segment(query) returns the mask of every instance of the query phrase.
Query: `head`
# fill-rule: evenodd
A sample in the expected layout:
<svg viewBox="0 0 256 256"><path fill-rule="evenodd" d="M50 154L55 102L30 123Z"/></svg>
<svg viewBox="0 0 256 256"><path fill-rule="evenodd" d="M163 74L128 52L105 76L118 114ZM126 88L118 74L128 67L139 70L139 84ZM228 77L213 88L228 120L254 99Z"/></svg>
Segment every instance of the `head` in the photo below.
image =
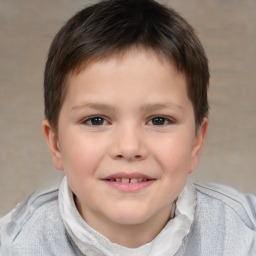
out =
<svg viewBox="0 0 256 256"><path fill-rule="evenodd" d="M121 0L112 0L102 2L82 10L67 22L54 39L50 50L45 72L45 108L46 120L43 124L44 134L49 146L54 164L57 169L65 170L69 186L76 196L76 205L80 213L87 223L114 242L131 247L139 246L152 240L169 219L172 203L178 197L185 185L188 176L194 169L198 161L207 130L207 89L209 77L207 61L202 47L189 24L175 12L153 1Z"/></svg>
<svg viewBox="0 0 256 256"><path fill-rule="evenodd" d="M84 9L78 13L73 17L63 26L54 39L50 48L45 70L44 83L45 115L53 128L57 130L59 113L68 91L67 80L68 75L75 72L78 73L90 63L101 60L117 53L123 53L132 48L144 48L153 50L156 54L169 61L175 66L175 68L185 76L187 83L187 94L193 105L196 126L198 127L208 114L207 90L209 82L209 76L208 63L204 50L193 29L183 18L172 9L168 9L156 2L149 0L144 0L140 1L134 0L113 0L111 1L104 1Z"/></svg>

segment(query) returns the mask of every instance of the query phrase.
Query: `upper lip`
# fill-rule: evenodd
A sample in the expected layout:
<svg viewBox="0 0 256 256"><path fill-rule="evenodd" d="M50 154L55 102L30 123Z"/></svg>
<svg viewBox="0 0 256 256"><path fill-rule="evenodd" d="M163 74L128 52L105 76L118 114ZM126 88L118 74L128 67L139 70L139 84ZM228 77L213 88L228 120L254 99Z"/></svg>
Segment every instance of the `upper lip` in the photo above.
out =
<svg viewBox="0 0 256 256"><path fill-rule="evenodd" d="M141 173L136 172L130 173L122 172L118 172L120 173L115 173L110 175L103 178L103 180L107 180L119 178L137 179L141 178L150 180L154 180L155 178L149 176Z"/></svg>

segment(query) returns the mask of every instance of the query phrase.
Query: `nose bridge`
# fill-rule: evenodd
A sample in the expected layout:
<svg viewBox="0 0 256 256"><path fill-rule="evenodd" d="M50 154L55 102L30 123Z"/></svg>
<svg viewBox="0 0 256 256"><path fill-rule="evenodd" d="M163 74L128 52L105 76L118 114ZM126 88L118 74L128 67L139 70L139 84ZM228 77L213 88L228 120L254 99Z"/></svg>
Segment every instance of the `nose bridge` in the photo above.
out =
<svg viewBox="0 0 256 256"><path fill-rule="evenodd" d="M116 130L113 148L113 157L118 158L123 158L129 160L139 159L143 159L146 157L147 153L146 146L145 144L143 130L138 125L129 123L128 122L119 126Z"/></svg>

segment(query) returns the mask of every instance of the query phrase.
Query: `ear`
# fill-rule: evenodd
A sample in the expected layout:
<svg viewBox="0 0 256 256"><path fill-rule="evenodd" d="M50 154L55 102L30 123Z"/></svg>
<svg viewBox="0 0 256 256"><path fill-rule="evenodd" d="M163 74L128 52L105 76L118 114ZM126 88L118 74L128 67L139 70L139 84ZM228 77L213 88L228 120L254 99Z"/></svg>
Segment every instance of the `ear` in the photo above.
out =
<svg viewBox="0 0 256 256"><path fill-rule="evenodd" d="M63 166L62 162L61 153L59 146L58 137L56 133L50 125L48 120L44 120L42 124L43 134L47 143L51 154L53 164L57 170L63 170Z"/></svg>
<svg viewBox="0 0 256 256"><path fill-rule="evenodd" d="M198 163L206 137L208 128L208 118L204 118L203 121L199 127L196 134L192 151L191 157L191 161L189 173L192 173L193 171L196 167Z"/></svg>

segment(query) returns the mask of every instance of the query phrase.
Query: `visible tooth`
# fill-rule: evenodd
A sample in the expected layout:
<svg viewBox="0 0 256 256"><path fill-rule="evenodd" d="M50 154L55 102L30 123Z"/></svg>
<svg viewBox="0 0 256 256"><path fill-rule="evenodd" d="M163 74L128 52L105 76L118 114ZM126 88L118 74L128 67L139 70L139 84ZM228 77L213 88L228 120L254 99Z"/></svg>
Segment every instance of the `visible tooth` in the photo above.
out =
<svg viewBox="0 0 256 256"><path fill-rule="evenodd" d="M119 178L114 179L117 181L115 182L121 182L121 179Z"/></svg>
<svg viewBox="0 0 256 256"><path fill-rule="evenodd" d="M138 181L141 182L143 181L143 178L139 178Z"/></svg>
<svg viewBox="0 0 256 256"><path fill-rule="evenodd" d="M121 178L121 182L124 183L129 183L129 178Z"/></svg>
<svg viewBox="0 0 256 256"><path fill-rule="evenodd" d="M131 180L130 178L130 183L137 183L138 181L138 179L136 178L132 178Z"/></svg>
<svg viewBox="0 0 256 256"><path fill-rule="evenodd" d="M147 181L146 177L145 179L144 177L142 181Z"/></svg>
<svg viewBox="0 0 256 256"><path fill-rule="evenodd" d="M111 178L110 180L111 182L115 181L115 179Z"/></svg>

